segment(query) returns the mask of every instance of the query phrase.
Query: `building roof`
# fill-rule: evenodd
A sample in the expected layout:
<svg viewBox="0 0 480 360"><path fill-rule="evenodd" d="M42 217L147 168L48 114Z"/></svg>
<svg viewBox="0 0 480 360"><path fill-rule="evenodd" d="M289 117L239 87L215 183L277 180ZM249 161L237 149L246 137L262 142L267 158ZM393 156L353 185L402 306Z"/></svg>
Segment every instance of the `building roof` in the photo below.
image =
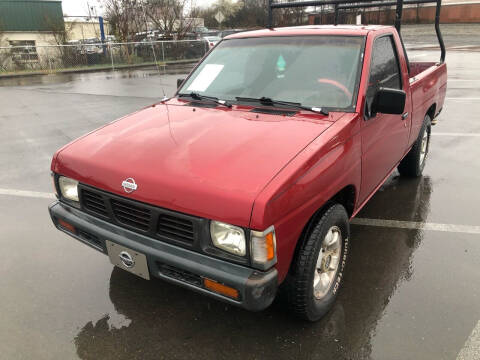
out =
<svg viewBox="0 0 480 360"><path fill-rule="evenodd" d="M63 26L63 14L61 1L47 0L0 0L0 31L52 31L53 27Z"/></svg>

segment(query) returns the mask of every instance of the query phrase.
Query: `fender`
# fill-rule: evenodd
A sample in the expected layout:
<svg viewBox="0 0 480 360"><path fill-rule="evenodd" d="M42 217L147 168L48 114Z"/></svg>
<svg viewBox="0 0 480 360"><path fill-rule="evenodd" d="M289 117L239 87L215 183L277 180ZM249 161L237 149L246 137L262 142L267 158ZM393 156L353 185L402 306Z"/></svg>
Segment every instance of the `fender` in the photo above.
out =
<svg viewBox="0 0 480 360"><path fill-rule="evenodd" d="M277 237L277 269L279 273L279 282L283 281L288 271L296 245L305 226L313 215L328 201L349 184L357 190L360 188L361 174L361 156L360 125L361 117L356 114L346 114L307 147L277 175L259 195L256 199L253 208L250 226L253 229L264 229L274 223Z"/></svg>

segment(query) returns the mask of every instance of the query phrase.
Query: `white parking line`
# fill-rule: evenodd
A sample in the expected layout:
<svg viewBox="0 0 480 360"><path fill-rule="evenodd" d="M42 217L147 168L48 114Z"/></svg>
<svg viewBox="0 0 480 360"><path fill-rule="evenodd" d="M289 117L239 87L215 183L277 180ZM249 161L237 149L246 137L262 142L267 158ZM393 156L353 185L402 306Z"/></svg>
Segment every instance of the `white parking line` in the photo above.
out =
<svg viewBox="0 0 480 360"><path fill-rule="evenodd" d="M456 360L476 360L480 359L480 321L477 323L470 336L465 343L463 348L462 348L457 356Z"/></svg>
<svg viewBox="0 0 480 360"><path fill-rule="evenodd" d="M472 101L476 101L480 100L480 97L471 98L463 97L446 97L445 100L455 100L453 101L461 100Z"/></svg>
<svg viewBox="0 0 480 360"><path fill-rule="evenodd" d="M467 48L478 47L478 45L463 45L461 46L457 46L449 47L449 49L462 49Z"/></svg>
<svg viewBox="0 0 480 360"><path fill-rule="evenodd" d="M428 56L430 54L424 53L422 54L416 54L409 57L410 59L414 59L415 58Z"/></svg>
<svg viewBox="0 0 480 360"><path fill-rule="evenodd" d="M472 234L480 234L480 226L462 225L451 224L435 223L428 223L407 221L380 219L359 218L355 218L350 222L355 225L361 225L381 227L394 228L404 229L425 230L447 232L461 233Z"/></svg>
<svg viewBox="0 0 480 360"><path fill-rule="evenodd" d="M0 195L6 195L24 197L42 198L51 199L55 199L55 195L52 193L41 192L31 191L20 190L8 189L4 189L0 188Z"/></svg>
<svg viewBox="0 0 480 360"><path fill-rule="evenodd" d="M434 223L429 223L406 221L379 219L359 218L355 218L350 222L355 225L360 225L381 227L405 229L414 229L419 230L419 229L435 231L449 232L473 234L480 234L480 226ZM54 194L45 192L28 191L22 190L6 189L0 188L0 195L25 197L55 199Z"/></svg>
<svg viewBox="0 0 480 360"><path fill-rule="evenodd" d="M476 133L444 133L432 132L432 135L439 136L449 136L466 137L480 137L480 134Z"/></svg>

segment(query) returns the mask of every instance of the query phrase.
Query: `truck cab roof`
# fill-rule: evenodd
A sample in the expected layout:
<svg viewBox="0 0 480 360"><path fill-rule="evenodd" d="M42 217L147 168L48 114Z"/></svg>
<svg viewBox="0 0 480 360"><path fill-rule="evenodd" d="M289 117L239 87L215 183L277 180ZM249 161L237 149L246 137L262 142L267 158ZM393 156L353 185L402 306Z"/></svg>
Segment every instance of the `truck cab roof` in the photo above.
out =
<svg viewBox="0 0 480 360"><path fill-rule="evenodd" d="M314 35L351 35L364 36L371 31L376 31L388 28L394 28L393 26L377 25L304 25L306 26L285 27L269 29L265 29L243 32L230 35L226 39L257 37L280 36Z"/></svg>

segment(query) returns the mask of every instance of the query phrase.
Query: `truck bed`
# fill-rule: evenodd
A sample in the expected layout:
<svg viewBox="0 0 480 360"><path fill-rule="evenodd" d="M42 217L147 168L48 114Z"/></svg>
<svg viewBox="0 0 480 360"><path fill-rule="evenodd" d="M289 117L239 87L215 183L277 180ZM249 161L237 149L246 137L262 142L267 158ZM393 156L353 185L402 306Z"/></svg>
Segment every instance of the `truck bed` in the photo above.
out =
<svg viewBox="0 0 480 360"><path fill-rule="evenodd" d="M437 63L435 62L414 62L410 61L410 77L412 78L418 75L426 70L431 67L435 67Z"/></svg>
<svg viewBox="0 0 480 360"><path fill-rule="evenodd" d="M432 120L439 113L443 106L447 87L447 68L445 63L427 62L410 62L410 81L412 101L413 107L412 112L413 114L411 134L417 134L423 122L424 115L429 111L432 103L434 108L431 114Z"/></svg>

